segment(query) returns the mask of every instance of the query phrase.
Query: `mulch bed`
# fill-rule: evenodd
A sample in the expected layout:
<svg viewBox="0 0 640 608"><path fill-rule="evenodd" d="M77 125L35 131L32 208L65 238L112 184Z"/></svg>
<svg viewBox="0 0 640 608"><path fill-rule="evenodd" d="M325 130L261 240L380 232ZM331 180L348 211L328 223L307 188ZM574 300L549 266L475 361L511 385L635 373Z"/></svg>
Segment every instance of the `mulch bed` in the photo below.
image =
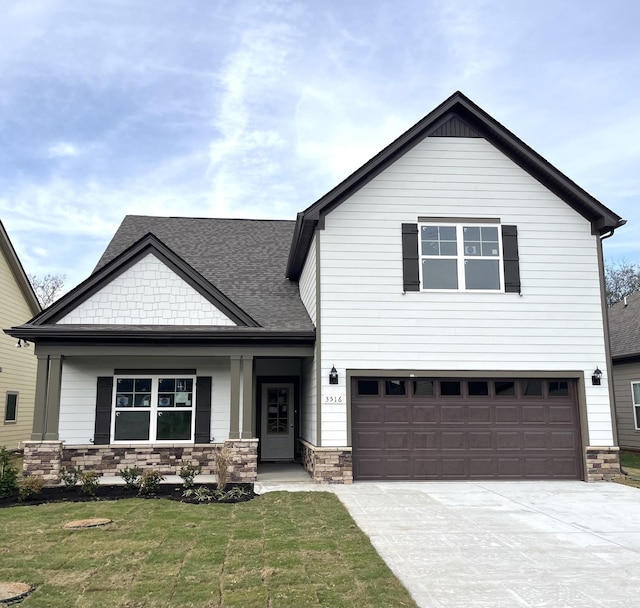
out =
<svg viewBox="0 0 640 608"><path fill-rule="evenodd" d="M141 498L152 499L161 498L194 504L231 503L245 502L258 496L253 489L253 484L234 484L226 486L227 490L237 487L242 488L246 493L245 495L219 499L212 495L211 501L199 501L194 497L183 497L183 484L160 484L153 494L139 495L137 489L130 489L120 485L101 485L97 488L95 496L90 496L81 492L81 488L77 486L69 488L64 486L48 487L43 488L39 493L24 500L20 501L17 494L7 497L0 498L0 508L7 507L66 502L87 502L117 500L128 498ZM197 487L207 486L213 495L216 488L216 484L196 484Z"/></svg>

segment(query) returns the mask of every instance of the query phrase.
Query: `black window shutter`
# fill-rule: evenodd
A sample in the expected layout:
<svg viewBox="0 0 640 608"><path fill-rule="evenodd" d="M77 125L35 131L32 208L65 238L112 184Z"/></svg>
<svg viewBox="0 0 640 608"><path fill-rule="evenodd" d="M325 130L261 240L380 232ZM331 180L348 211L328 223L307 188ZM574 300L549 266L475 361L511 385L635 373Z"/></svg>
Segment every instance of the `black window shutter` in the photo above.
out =
<svg viewBox="0 0 640 608"><path fill-rule="evenodd" d="M502 232L503 255L504 265L505 292L517 293L521 293L521 286L519 268L518 239L517 234L517 226L513 225L502 225Z"/></svg>
<svg viewBox="0 0 640 608"><path fill-rule="evenodd" d="M94 437L94 444L99 445L110 444L110 434L112 407L113 377L110 376L106 377L97 377L96 411Z"/></svg>
<svg viewBox="0 0 640 608"><path fill-rule="evenodd" d="M402 246L403 268L403 287L404 291L420 291L419 272L418 235L418 224L402 223Z"/></svg>
<svg viewBox="0 0 640 608"><path fill-rule="evenodd" d="M211 433L211 393L212 381L211 377L205 376L198 376L196 382L196 402L195 425L195 443L210 443Z"/></svg>

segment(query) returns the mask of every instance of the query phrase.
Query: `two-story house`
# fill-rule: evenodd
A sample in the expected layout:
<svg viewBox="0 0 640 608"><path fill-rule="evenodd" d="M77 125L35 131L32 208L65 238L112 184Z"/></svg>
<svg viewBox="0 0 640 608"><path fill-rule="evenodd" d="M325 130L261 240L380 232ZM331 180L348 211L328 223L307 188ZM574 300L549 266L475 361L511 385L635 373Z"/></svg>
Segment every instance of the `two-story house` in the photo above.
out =
<svg viewBox="0 0 640 608"><path fill-rule="evenodd" d="M171 472L183 460L198 460L209 473L215 450L225 444L233 457L232 476L239 481L255 481L257 461L300 459L314 480L347 483L353 480L520 479L600 479L617 472L603 289L602 241L625 221L583 190L461 93L456 93L292 221L241 220L126 216L91 276L31 322L8 330L12 336L35 342L39 371L34 430L25 454L26 470L44 472L54 478L60 464L79 464L114 474L119 467L135 464ZM30 462L49 461L51 471Z"/></svg>

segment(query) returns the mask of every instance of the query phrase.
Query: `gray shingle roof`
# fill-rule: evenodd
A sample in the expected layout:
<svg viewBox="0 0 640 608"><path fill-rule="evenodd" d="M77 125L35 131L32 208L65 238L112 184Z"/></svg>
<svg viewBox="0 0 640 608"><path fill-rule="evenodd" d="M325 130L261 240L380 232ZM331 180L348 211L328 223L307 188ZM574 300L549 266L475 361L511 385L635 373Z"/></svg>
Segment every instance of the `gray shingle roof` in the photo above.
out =
<svg viewBox="0 0 640 608"><path fill-rule="evenodd" d="M277 331L311 331L314 327L300 298L298 284L284 277L295 222L286 220L249 220L140 216L128 215L123 221L94 270L99 269L148 233L152 233L175 253L266 329Z"/></svg>
<svg viewBox="0 0 640 608"><path fill-rule="evenodd" d="M610 308L608 312L611 349L612 357L616 358L630 356L635 356L640 355L640 292L637 292L627 297L627 305L625 306L623 301L617 303Z"/></svg>

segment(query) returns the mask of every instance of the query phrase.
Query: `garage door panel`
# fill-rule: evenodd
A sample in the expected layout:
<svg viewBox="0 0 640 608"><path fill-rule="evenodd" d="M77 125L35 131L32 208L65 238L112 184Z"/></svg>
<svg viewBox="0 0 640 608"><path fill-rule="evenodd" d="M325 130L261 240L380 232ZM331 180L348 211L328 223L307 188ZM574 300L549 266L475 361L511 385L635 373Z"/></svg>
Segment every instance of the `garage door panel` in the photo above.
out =
<svg viewBox="0 0 640 608"><path fill-rule="evenodd" d="M465 405L456 405L445 403L440 407L440 421L443 423L463 424L465 421Z"/></svg>
<svg viewBox="0 0 640 608"><path fill-rule="evenodd" d="M354 479L571 479L582 478L582 454L575 382L536 380L489 381L485 380L413 380L395 381L390 385L383 379L367 379L367 383L379 387L378 395L360 395L354 383L351 398Z"/></svg>
<svg viewBox="0 0 640 608"><path fill-rule="evenodd" d="M438 449L438 434L434 431L413 431L413 446L414 450L433 450Z"/></svg>
<svg viewBox="0 0 640 608"><path fill-rule="evenodd" d="M470 424L494 424L493 415L495 407L488 405L479 405L476 404L468 406L468 415L467 419Z"/></svg>
<svg viewBox="0 0 640 608"><path fill-rule="evenodd" d="M465 449L465 441L466 433L463 431L444 431L440 433L441 443L440 447L442 451L451 450L461 450Z"/></svg>
<svg viewBox="0 0 640 608"><path fill-rule="evenodd" d="M524 431L522 434L522 444L525 450L541 450L546 451L548 447L547 440L548 434L543 431Z"/></svg>
<svg viewBox="0 0 640 608"><path fill-rule="evenodd" d="M493 433L486 431L473 431L468 433L468 447L470 451L481 450L493 451Z"/></svg>
<svg viewBox="0 0 640 608"><path fill-rule="evenodd" d="M439 408L434 404L424 405L418 404L412 406L412 422L418 424L430 424L438 422L438 412Z"/></svg>
<svg viewBox="0 0 640 608"><path fill-rule="evenodd" d="M517 449L521 446L522 440L520 431L496 431L495 435L496 439L496 450L510 450Z"/></svg>
<svg viewBox="0 0 640 608"><path fill-rule="evenodd" d="M407 404L399 404L397 405L386 405L384 409L384 418L385 422L392 423L398 422L405 423L410 422L410 406Z"/></svg>
<svg viewBox="0 0 640 608"><path fill-rule="evenodd" d="M555 405L549 407L549 421L552 425L553 423L572 424L575 420L575 408L568 404L563 406Z"/></svg>
<svg viewBox="0 0 640 608"><path fill-rule="evenodd" d="M410 437L411 433L408 429L407 431L399 431L395 432L391 431L387 431L384 436L384 444L386 447L387 451L398 449L409 449L410 445Z"/></svg>
<svg viewBox="0 0 640 608"><path fill-rule="evenodd" d="M565 449L570 451L578 449L578 444L576 435L568 431L554 431L549 435L550 443L550 448L553 450L560 450Z"/></svg>
<svg viewBox="0 0 640 608"><path fill-rule="evenodd" d="M547 409L542 405L531 405L527 404L522 406L521 413L521 419L524 424L531 423L545 423L546 419Z"/></svg>
<svg viewBox="0 0 640 608"><path fill-rule="evenodd" d="M378 424L383 422L383 408L381 403L374 404L356 404L353 416L363 424L366 423L376 423Z"/></svg>
<svg viewBox="0 0 640 608"><path fill-rule="evenodd" d="M483 458L477 458L469 459L469 478L484 479L495 477L496 471L496 462L494 458L487 457Z"/></svg>
<svg viewBox="0 0 640 608"><path fill-rule="evenodd" d="M520 408L515 404L513 405L495 405L495 419L496 423L505 424L513 423L516 424L520 422Z"/></svg>

